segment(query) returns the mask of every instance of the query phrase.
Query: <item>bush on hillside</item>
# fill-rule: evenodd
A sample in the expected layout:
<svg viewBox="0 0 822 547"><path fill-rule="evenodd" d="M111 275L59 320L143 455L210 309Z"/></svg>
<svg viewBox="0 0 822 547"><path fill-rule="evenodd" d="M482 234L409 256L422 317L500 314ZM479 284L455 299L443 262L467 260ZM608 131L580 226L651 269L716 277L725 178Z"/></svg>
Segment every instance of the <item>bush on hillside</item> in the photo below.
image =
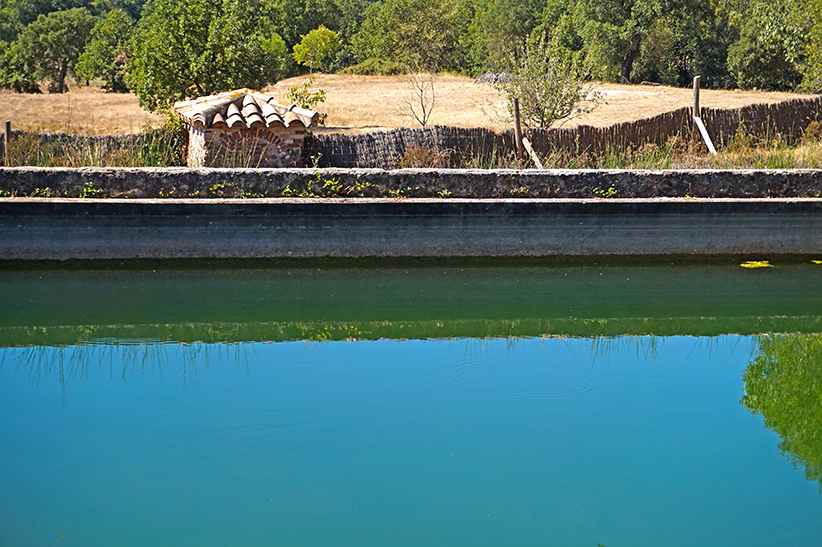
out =
<svg viewBox="0 0 822 547"><path fill-rule="evenodd" d="M375 75L397 75L405 72L405 68L399 63L392 61L376 58L370 58L360 63L346 68L341 71L342 74Z"/></svg>

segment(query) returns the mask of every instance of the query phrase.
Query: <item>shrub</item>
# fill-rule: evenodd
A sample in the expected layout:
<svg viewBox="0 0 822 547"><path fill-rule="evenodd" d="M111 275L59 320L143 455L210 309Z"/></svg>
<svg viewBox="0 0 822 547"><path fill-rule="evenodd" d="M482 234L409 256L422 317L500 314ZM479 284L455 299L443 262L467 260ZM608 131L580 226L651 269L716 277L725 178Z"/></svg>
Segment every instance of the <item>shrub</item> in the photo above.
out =
<svg viewBox="0 0 822 547"><path fill-rule="evenodd" d="M399 63L392 61L376 58L370 58L358 64L343 69L340 73L347 74L370 75L394 75L403 74L405 70L404 66Z"/></svg>

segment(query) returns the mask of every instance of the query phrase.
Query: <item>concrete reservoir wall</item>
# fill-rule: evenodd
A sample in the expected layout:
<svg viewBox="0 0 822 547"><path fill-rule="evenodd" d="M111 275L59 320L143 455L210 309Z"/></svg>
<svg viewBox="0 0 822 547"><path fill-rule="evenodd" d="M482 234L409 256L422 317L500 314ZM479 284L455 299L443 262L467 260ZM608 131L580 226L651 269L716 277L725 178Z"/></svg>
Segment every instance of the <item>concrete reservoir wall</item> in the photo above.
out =
<svg viewBox="0 0 822 547"><path fill-rule="evenodd" d="M344 258L385 257L526 257L623 256L654 257L674 255L701 257L732 255L760 258L776 255L822 255L822 199L404 199L310 199L186 200L1 198L0 203L0 261L92 259L279 258L331 257Z"/></svg>

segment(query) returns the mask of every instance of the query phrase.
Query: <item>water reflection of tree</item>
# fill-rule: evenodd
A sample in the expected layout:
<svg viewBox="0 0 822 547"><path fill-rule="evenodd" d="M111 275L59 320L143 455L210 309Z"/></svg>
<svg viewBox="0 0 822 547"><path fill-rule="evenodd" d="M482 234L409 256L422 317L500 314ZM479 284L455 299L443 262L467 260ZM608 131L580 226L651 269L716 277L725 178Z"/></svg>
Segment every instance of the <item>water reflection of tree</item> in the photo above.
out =
<svg viewBox="0 0 822 547"><path fill-rule="evenodd" d="M744 373L745 393L740 402L754 414L761 414L767 428L777 433L781 438L779 449L795 466L804 465L806 479L819 482L822 490L822 335L767 335L758 337L759 349Z"/></svg>

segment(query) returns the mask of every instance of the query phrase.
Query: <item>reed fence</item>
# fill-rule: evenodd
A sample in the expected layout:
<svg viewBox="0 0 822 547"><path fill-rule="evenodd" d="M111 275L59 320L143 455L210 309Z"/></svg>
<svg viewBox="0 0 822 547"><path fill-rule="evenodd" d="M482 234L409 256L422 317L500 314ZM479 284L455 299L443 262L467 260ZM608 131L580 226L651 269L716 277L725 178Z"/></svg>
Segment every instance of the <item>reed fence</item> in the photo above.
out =
<svg viewBox="0 0 822 547"><path fill-rule="evenodd" d="M303 153L307 165L320 167L377 168L391 169L400 166L408 150L414 148L436 151L446 157L449 167L474 167L493 166L492 158L503 158L514 155L515 141L513 129L501 133L482 128L466 128L436 126L423 128L403 128L357 135L312 133L306 136ZM593 154L639 148L648 143L662 145L675 135L690 137L693 130L691 108L686 107L649 118L602 127L584 125L566 128L528 129L525 134L538 154L545 157L553 153ZM700 115L717 147L727 146L739 133L758 139L784 138L791 142L798 140L811 122L822 122L822 97L796 99L774 104L756 104L733 109L700 108ZM36 142L41 154L52 158L82 152L81 161L91 161L97 165L112 165L104 159L114 154L114 161L121 161L124 156L132 163L150 158L148 165L180 164L185 156L182 152L171 150L183 146L180 141L164 138L163 130L154 130L134 135L110 135L88 136L59 133L30 133L17 130L11 132L12 139L29 138Z"/></svg>
<svg viewBox="0 0 822 547"><path fill-rule="evenodd" d="M513 153L515 146L513 129L501 133L481 128L461 128L436 126L429 128L404 128L358 135L314 133L306 138L304 152L306 159L320 167L364 167L395 168L400 164L407 150L413 147L440 151L448 154L450 166L463 167L481 157L504 157ZM693 130L693 120L690 106L652 117L605 127L583 125L567 128L529 129L525 132L538 154L545 156L557 152L576 154L600 154L610 150L636 149L648 143L662 145L674 136L690 137ZM758 139L781 137L793 142L800 138L805 128L813 121L822 122L822 97L796 99L774 104L758 104L732 109L700 108L700 114L716 146L726 145L741 132Z"/></svg>

